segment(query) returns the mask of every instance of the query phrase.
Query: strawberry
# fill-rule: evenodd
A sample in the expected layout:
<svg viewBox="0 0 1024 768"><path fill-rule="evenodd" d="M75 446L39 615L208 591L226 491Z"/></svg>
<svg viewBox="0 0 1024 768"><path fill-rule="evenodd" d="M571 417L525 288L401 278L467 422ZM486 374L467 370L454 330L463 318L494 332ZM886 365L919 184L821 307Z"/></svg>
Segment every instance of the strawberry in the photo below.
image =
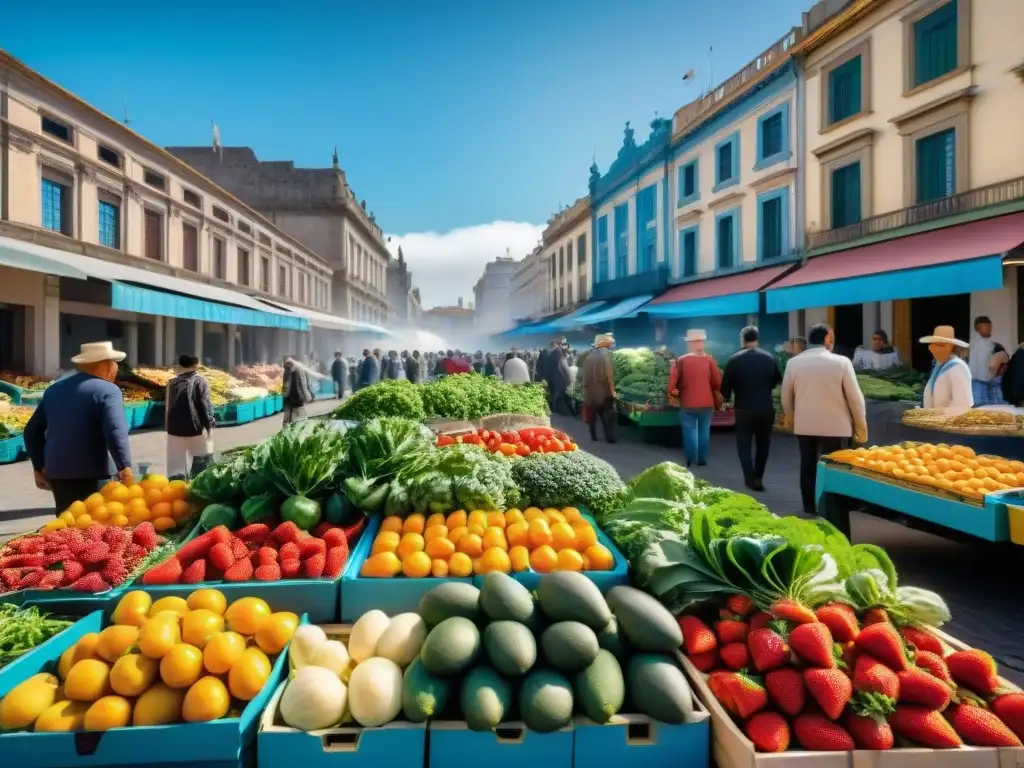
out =
<svg viewBox="0 0 1024 768"><path fill-rule="evenodd" d="M862 628L855 642L861 652L869 653L891 669L897 671L905 669L908 664L906 652L902 639L895 627L889 622L868 625Z"/></svg>
<svg viewBox="0 0 1024 768"><path fill-rule="evenodd" d="M836 669L807 668L803 673L804 681L808 691L821 708L824 714L833 720L837 720L853 694L853 688L849 677L840 670Z"/></svg>
<svg viewBox="0 0 1024 768"><path fill-rule="evenodd" d="M120 555L112 555L106 562L100 571L101 575L105 581L113 586L117 586L127 580L129 573L123 559Z"/></svg>
<svg viewBox="0 0 1024 768"><path fill-rule="evenodd" d="M143 574L142 583L145 585L178 584L183 572L181 561L175 557L171 557L162 563L152 567Z"/></svg>
<svg viewBox="0 0 1024 768"><path fill-rule="evenodd" d="M343 526L342 529L344 532L348 543L350 547L354 547L358 542L367 525L368 518L363 516L355 523L348 526Z"/></svg>
<svg viewBox="0 0 1024 768"><path fill-rule="evenodd" d="M336 579L341 575L349 556L348 546L344 544L332 547L327 551L323 575L324 579Z"/></svg>
<svg viewBox="0 0 1024 768"><path fill-rule="evenodd" d="M882 717L861 715L849 712L844 720L844 724L853 738L858 748L866 750L888 750L894 747L894 737L891 726Z"/></svg>
<svg viewBox="0 0 1024 768"><path fill-rule="evenodd" d="M790 741L790 728L784 717L774 712L760 712L749 718L744 727L744 732L753 744L758 752L776 753L787 751Z"/></svg>
<svg viewBox="0 0 1024 768"><path fill-rule="evenodd" d="M774 629L764 628L751 631L748 636L748 646L754 665L758 672L765 672L782 666L790 661L791 656L789 647L785 641Z"/></svg>
<svg viewBox="0 0 1024 768"><path fill-rule="evenodd" d="M924 670L910 665L907 669L896 673L899 680L899 692L898 701L902 704L914 704L923 706L929 709L943 711L951 702L952 690L948 684Z"/></svg>
<svg viewBox="0 0 1024 768"><path fill-rule="evenodd" d="M278 558L278 552L271 547L264 546L258 549L257 554L259 565L264 565L277 564Z"/></svg>
<svg viewBox="0 0 1024 768"><path fill-rule="evenodd" d="M318 553L302 561L303 567L303 572L306 578L317 579L322 576L326 563L326 555Z"/></svg>
<svg viewBox="0 0 1024 768"><path fill-rule="evenodd" d="M324 520L319 523L310 531L311 535L317 538L324 538L325 533L331 530L341 530L339 526L336 526L328 521Z"/></svg>
<svg viewBox="0 0 1024 768"><path fill-rule="evenodd" d="M750 630L762 629L767 627L773 618L769 613L762 611L758 611L751 616L750 623Z"/></svg>
<svg viewBox="0 0 1024 768"><path fill-rule="evenodd" d="M43 536L28 535L19 539L19 551L24 554L28 554L43 553L45 544Z"/></svg>
<svg viewBox="0 0 1024 768"><path fill-rule="evenodd" d="M783 667L766 673L764 679L766 688L772 700L779 709L790 717L794 717L804 710L806 703L806 689L801 672L791 667Z"/></svg>
<svg viewBox="0 0 1024 768"><path fill-rule="evenodd" d="M105 582L99 573L92 572L86 574L77 580L71 585L71 589L75 591L98 593L104 592L110 589L110 585Z"/></svg>
<svg viewBox="0 0 1024 768"><path fill-rule="evenodd" d="M20 570L16 568L3 568L0 572L0 583L4 587L4 591L12 590L16 588L21 578Z"/></svg>
<svg viewBox="0 0 1024 768"><path fill-rule="evenodd" d="M894 732L901 737L933 749L947 749L962 746L962 740L941 713L924 707L912 705L900 705L889 720Z"/></svg>
<svg viewBox="0 0 1024 768"><path fill-rule="evenodd" d="M952 676L955 681L977 693L988 697L993 695L999 685L996 662L991 655L979 650L972 649L963 651L957 651L945 657L945 661Z"/></svg>
<svg viewBox="0 0 1024 768"><path fill-rule="evenodd" d="M263 523L254 523L244 527L236 532L235 536L247 543L251 543L257 546L261 546L266 542L270 535L270 530L269 526Z"/></svg>
<svg viewBox="0 0 1024 768"><path fill-rule="evenodd" d="M949 684L954 684L953 678L945 661L940 655L930 652L921 650L917 650L914 654L914 661L917 666L939 679Z"/></svg>
<svg viewBox="0 0 1024 768"><path fill-rule="evenodd" d="M833 651L833 638L828 626L820 622L797 625L789 632L788 641L791 648L800 660L806 664L817 667L826 668L834 668L836 663Z"/></svg>
<svg viewBox="0 0 1024 768"><path fill-rule="evenodd" d="M946 714L946 718L955 731L967 744L980 747L1022 747L1022 741L997 715L983 707L964 704L951 706Z"/></svg>
<svg viewBox="0 0 1024 768"><path fill-rule="evenodd" d="M279 560L292 559L301 559L298 544L290 542L282 545L278 551Z"/></svg>
<svg viewBox="0 0 1024 768"><path fill-rule="evenodd" d="M872 625L879 623L891 623L887 612L883 608L873 607L865 611L862 621L862 626Z"/></svg>
<svg viewBox="0 0 1024 768"><path fill-rule="evenodd" d="M234 560L236 561L250 557L250 550L246 543L240 539L234 538L230 544Z"/></svg>
<svg viewBox="0 0 1024 768"><path fill-rule="evenodd" d="M280 544L291 542L296 542L301 538L303 533L299 527L293 521L285 521L276 527L270 534L270 539Z"/></svg>
<svg viewBox="0 0 1024 768"><path fill-rule="evenodd" d="M836 642L845 643L855 640L859 630L859 626L855 612L851 606L840 603L830 603L818 608L815 612L818 621L826 625L830 631L833 638Z"/></svg>
<svg viewBox="0 0 1024 768"><path fill-rule="evenodd" d="M254 571L252 564L248 558L243 558L232 565L224 571L224 580L231 582L239 582L248 581L252 578Z"/></svg>
<svg viewBox="0 0 1024 768"><path fill-rule="evenodd" d="M851 641L840 645L840 657L847 670L853 669L857 659L860 655L860 651L858 650L854 641Z"/></svg>
<svg viewBox="0 0 1024 768"><path fill-rule="evenodd" d="M794 600L788 599L782 599L777 601L770 607L769 612L777 619L789 621L795 624L813 623L818 621L814 613L807 607Z"/></svg>
<svg viewBox="0 0 1024 768"><path fill-rule="evenodd" d="M716 697L728 711L744 719L763 709L767 704L767 693L758 679L737 672L727 671L716 671L711 673L707 681L710 689Z"/></svg>
<svg viewBox="0 0 1024 768"><path fill-rule="evenodd" d="M324 541L320 539L309 537L301 540L297 542L300 554L300 559L305 559L317 554L326 554L327 547Z"/></svg>
<svg viewBox="0 0 1024 768"><path fill-rule="evenodd" d="M741 670L749 664L749 653L746 645L740 641L723 645L719 650L720 657L723 664L730 669L735 670Z"/></svg>
<svg viewBox="0 0 1024 768"><path fill-rule="evenodd" d="M62 562L63 574L63 581L65 586L68 586L82 576L85 572L85 566L77 561L78 560L66 560Z"/></svg>
<svg viewBox="0 0 1024 768"><path fill-rule="evenodd" d="M992 711L1020 738L1024 739L1024 692L1012 692L1000 695L993 699L990 704Z"/></svg>
<svg viewBox="0 0 1024 768"><path fill-rule="evenodd" d="M132 538L134 542L139 544L144 547L149 551L155 548L159 542L159 538L152 523L147 521L135 527L132 532Z"/></svg>
<svg viewBox="0 0 1024 768"><path fill-rule="evenodd" d="M717 647L717 640L711 629L700 619L691 615L681 615L676 619L682 631L684 640L684 647L688 655L694 655L707 652Z"/></svg>
<svg viewBox="0 0 1024 768"><path fill-rule="evenodd" d="M25 589L36 588L41 584L45 572L40 568L38 568L23 574L18 586L19 589Z"/></svg>
<svg viewBox="0 0 1024 768"><path fill-rule="evenodd" d="M255 569L254 576L255 580L262 581L278 581L281 577L281 572L280 568L276 562L261 565Z"/></svg>
<svg viewBox="0 0 1024 768"><path fill-rule="evenodd" d="M939 639L930 633L922 629L913 627L902 627L899 632L907 645L921 651L926 651L940 655L944 655L944 649Z"/></svg>
<svg viewBox="0 0 1024 768"><path fill-rule="evenodd" d="M86 538L92 541L98 541L102 540L107 526L95 523L85 530Z"/></svg>
<svg viewBox="0 0 1024 768"><path fill-rule="evenodd" d="M855 743L851 736L843 727L820 714L814 713L804 713L795 718L793 725L793 730L798 743L806 750L813 751L851 751L855 749Z"/></svg>
<svg viewBox="0 0 1024 768"><path fill-rule="evenodd" d="M323 539L328 549L344 544L347 548L348 541L343 530L339 528L332 528L317 537Z"/></svg>
<svg viewBox="0 0 1024 768"><path fill-rule="evenodd" d="M36 554L20 554L12 559L11 565L19 567L43 567L46 559L45 554L40 553Z"/></svg>
<svg viewBox="0 0 1024 768"><path fill-rule="evenodd" d="M63 579L63 573L58 570L54 571L44 571L38 586L41 589L54 589L61 586Z"/></svg>
<svg viewBox="0 0 1024 768"><path fill-rule="evenodd" d="M126 548L128 544L132 542L132 535L123 529L116 526L108 526L104 534L103 539L113 550L122 550Z"/></svg>
<svg viewBox="0 0 1024 768"><path fill-rule="evenodd" d="M715 633L720 644L724 645L732 643L741 643L745 642L749 631L749 626L744 622L732 619L728 619L715 622L714 627Z"/></svg>
<svg viewBox="0 0 1024 768"><path fill-rule="evenodd" d="M235 563L236 559L231 544L222 542L214 545L208 552L208 559L210 564L219 570L224 571L228 569Z"/></svg>
<svg viewBox="0 0 1024 768"><path fill-rule="evenodd" d="M299 573L301 569L301 562L296 558L289 559L282 559L279 564L282 578L286 579L295 578Z"/></svg>
<svg viewBox="0 0 1024 768"><path fill-rule="evenodd" d="M218 543L231 542L231 534L225 526L218 526L213 529L196 537L182 546L177 553L177 559L186 564L199 557L206 557L213 546Z"/></svg>
<svg viewBox="0 0 1024 768"><path fill-rule="evenodd" d="M852 682L854 689L860 692L879 694L894 701L899 698L900 688L898 675L869 654L860 654L855 662Z"/></svg>
<svg viewBox="0 0 1024 768"><path fill-rule="evenodd" d="M742 617L749 616L755 612L756 606L750 598L742 594L735 594L726 598L726 606L732 614Z"/></svg>
<svg viewBox="0 0 1024 768"><path fill-rule="evenodd" d="M187 584L194 584L202 582L206 578L207 562L205 558L198 558L187 566L182 573L181 582Z"/></svg>

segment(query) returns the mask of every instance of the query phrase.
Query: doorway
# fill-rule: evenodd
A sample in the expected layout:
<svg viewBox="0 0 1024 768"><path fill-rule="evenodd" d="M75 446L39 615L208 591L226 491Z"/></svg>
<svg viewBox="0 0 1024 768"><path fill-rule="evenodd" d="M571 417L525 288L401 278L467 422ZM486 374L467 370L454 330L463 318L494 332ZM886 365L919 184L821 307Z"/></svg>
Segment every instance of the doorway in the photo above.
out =
<svg viewBox="0 0 1024 768"><path fill-rule="evenodd" d="M970 303L970 293L911 299L910 307L911 329L911 368L926 373L931 369L932 358L926 345L918 343L918 339L933 333L936 326L943 325L953 325L957 338L967 341L970 337L971 326Z"/></svg>
<svg viewBox="0 0 1024 768"><path fill-rule="evenodd" d="M833 351L852 359L857 347L865 343L863 323L863 304L842 305L834 307L834 344Z"/></svg>

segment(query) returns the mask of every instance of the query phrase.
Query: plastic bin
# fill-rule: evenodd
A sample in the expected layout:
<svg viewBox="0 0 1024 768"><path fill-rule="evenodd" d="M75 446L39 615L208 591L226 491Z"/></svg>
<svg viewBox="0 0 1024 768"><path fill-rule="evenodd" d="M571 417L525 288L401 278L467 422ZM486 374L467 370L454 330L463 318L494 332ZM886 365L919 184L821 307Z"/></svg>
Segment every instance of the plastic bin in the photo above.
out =
<svg viewBox="0 0 1024 768"><path fill-rule="evenodd" d="M493 732L478 732L470 730L464 721L435 721L428 725L428 763L431 768L463 768L469 761L492 768L521 768L532 765L547 768L573 768L574 730L572 726L550 733L531 732L522 722L501 723ZM595 765L622 765L604 759Z"/></svg>
<svg viewBox="0 0 1024 768"><path fill-rule="evenodd" d="M587 576L605 593L616 585L628 585L629 581L628 572L628 562L612 541L597 524L593 516L588 512L581 509L583 516L594 528L599 542L609 549L614 557L614 566L612 570L606 571L596 571L592 570L582 572ZM513 574L514 578L532 591L536 589L542 574L531 569Z"/></svg>
<svg viewBox="0 0 1024 768"><path fill-rule="evenodd" d="M1024 546L1024 507L1011 504L1006 504L1008 516L1009 531L1010 541L1014 544Z"/></svg>
<svg viewBox="0 0 1024 768"><path fill-rule="evenodd" d="M41 653L47 658L59 658L59 656L67 646L63 646L59 652L54 653L53 649L59 645L64 634L75 631L76 624L89 618L90 614L38 646L27 652L8 664L0 668L0 691L10 690L4 686L8 679L17 680L10 687L38 672L40 668L31 666L34 662L28 657L35 653ZM60 618L60 614L54 614L53 618ZM23 669L31 670L25 675ZM95 626L95 622L89 626Z"/></svg>
<svg viewBox="0 0 1024 768"><path fill-rule="evenodd" d="M7 464L16 462L22 457L25 451L24 443L24 439L22 435L16 435L0 440L0 464Z"/></svg>
<svg viewBox="0 0 1024 768"><path fill-rule="evenodd" d="M647 768L705 768L709 765L710 717L698 700L693 705L699 712L690 723L670 724L660 722L643 715L623 714L619 716L624 722L600 724L583 717L577 717L574 722L574 762L576 766L599 765L640 766Z"/></svg>

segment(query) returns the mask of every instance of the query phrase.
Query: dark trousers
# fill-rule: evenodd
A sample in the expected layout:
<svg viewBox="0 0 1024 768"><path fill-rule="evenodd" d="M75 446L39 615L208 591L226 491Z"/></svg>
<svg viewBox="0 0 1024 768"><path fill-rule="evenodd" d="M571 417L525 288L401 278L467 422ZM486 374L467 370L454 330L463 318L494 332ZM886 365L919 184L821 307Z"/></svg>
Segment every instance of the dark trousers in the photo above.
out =
<svg viewBox="0 0 1024 768"><path fill-rule="evenodd" d="M339 379L334 379L333 381L334 385L335 395L336 399L340 399L344 396L345 386L343 381Z"/></svg>
<svg viewBox="0 0 1024 768"><path fill-rule="evenodd" d="M56 511L58 515L64 511L75 501L83 501L92 494L98 491L110 480L110 476L97 478L83 479L48 479L54 499Z"/></svg>
<svg viewBox="0 0 1024 768"><path fill-rule="evenodd" d="M610 443L616 442L617 417L614 405L614 400L610 399L602 405L596 406L588 406L590 413L589 426L591 438L596 441L597 439L597 423L601 423L606 440Z"/></svg>
<svg viewBox="0 0 1024 768"><path fill-rule="evenodd" d="M803 509L806 514L815 516L816 512L815 494L817 465L822 455L830 453L841 449L849 442L849 438L799 435L798 440L800 456L800 486Z"/></svg>
<svg viewBox="0 0 1024 768"><path fill-rule="evenodd" d="M738 454L745 481L762 481L769 455L770 444L775 418L774 410L736 410L735 415L735 431Z"/></svg>
<svg viewBox="0 0 1024 768"><path fill-rule="evenodd" d="M567 390L556 390L549 396L549 406L553 414L568 415L575 415L575 410L574 405L568 395Z"/></svg>

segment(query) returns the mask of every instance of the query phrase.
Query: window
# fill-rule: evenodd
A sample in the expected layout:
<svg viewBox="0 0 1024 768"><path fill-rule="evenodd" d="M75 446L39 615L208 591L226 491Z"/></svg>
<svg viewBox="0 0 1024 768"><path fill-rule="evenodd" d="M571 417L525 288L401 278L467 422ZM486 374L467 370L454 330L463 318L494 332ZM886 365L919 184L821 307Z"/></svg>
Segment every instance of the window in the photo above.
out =
<svg viewBox="0 0 1024 768"><path fill-rule="evenodd" d="M862 65L863 59L861 55L857 55L828 72L828 124L835 124L859 114L862 110Z"/></svg>
<svg viewBox="0 0 1024 768"><path fill-rule="evenodd" d="M790 130L790 102L786 101L760 116L758 120L757 133L757 153L754 170L758 171L789 159L792 155L789 138Z"/></svg>
<svg viewBox="0 0 1024 768"><path fill-rule="evenodd" d="M166 178L160 174L154 171L148 169L144 169L144 183L157 189L164 190L166 189Z"/></svg>
<svg viewBox="0 0 1024 768"><path fill-rule="evenodd" d="M283 296L287 296L287 270L285 265L279 265L278 290L279 295Z"/></svg>
<svg viewBox="0 0 1024 768"><path fill-rule="evenodd" d="M716 193L725 188L737 184L739 180L739 133L735 132L715 146L715 185L711 191Z"/></svg>
<svg viewBox="0 0 1024 768"><path fill-rule="evenodd" d="M305 303L306 299L306 275L300 272L298 275L298 299L300 303Z"/></svg>
<svg viewBox="0 0 1024 768"><path fill-rule="evenodd" d="M250 284L250 255L249 251L240 247L237 250L237 264L238 282L240 285L247 286Z"/></svg>
<svg viewBox="0 0 1024 768"><path fill-rule="evenodd" d="M677 207L681 207L699 199L698 178L698 160L695 159L686 165L679 168L678 175L678 198Z"/></svg>
<svg viewBox="0 0 1024 768"><path fill-rule="evenodd" d="M628 254L629 244L628 221L628 202L614 208L615 260L615 278L622 278L628 276Z"/></svg>
<svg viewBox="0 0 1024 768"><path fill-rule="evenodd" d="M832 170L831 178L831 227L835 229L861 222L862 214L861 166L859 161Z"/></svg>
<svg viewBox="0 0 1024 768"><path fill-rule="evenodd" d="M727 213L719 214L716 218L716 264L718 269L729 269L739 264L737 224L739 220L739 213L736 209Z"/></svg>
<svg viewBox="0 0 1024 768"><path fill-rule="evenodd" d="M550 266L550 276L553 281L556 277L556 264L555 255L556 254L552 253L549 260Z"/></svg>
<svg viewBox="0 0 1024 768"><path fill-rule="evenodd" d="M252 235L252 230L251 226L247 223L239 220L236 225L239 232L241 232L251 237Z"/></svg>
<svg viewBox="0 0 1024 768"><path fill-rule="evenodd" d="M224 241L214 237L212 241L213 249L213 276L219 279L226 279L225 246Z"/></svg>
<svg viewBox="0 0 1024 768"><path fill-rule="evenodd" d="M577 282L577 296L580 301L585 301L587 296L587 277L584 275L580 275Z"/></svg>
<svg viewBox="0 0 1024 768"><path fill-rule="evenodd" d="M915 150L916 172L916 202L920 204L929 202L954 195L956 191L956 128L950 128L916 140Z"/></svg>
<svg viewBox="0 0 1024 768"><path fill-rule="evenodd" d="M71 235L71 187L47 178L43 178L41 184L42 208L42 227L54 231L67 235Z"/></svg>
<svg viewBox="0 0 1024 768"><path fill-rule="evenodd" d="M194 226L183 222L182 227L182 258L183 268L195 272L199 272L198 237L198 229Z"/></svg>
<svg viewBox="0 0 1024 768"><path fill-rule="evenodd" d="M558 277L561 278L564 276L565 266L565 258L564 247L559 247L558 270Z"/></svg>
<svg viewBox="0 0 1024 768"><path fill-rule="evenodd" d="M41 131L45 134L65 143L72 144L72 131L69 125L59 120L43 115L41 118Z"/></svg>
<svg viewBox="0 0 1024 768"><path fill-rule="evenodd" d="M561 309L565 304L565 288L560 286L559 291L559 300L558 305Z"/></svg>
<svg viewBox="0 0 1024 768"><path fill-rule="evenodd" d="M262 256L260 266L260 290L266 293L270 293L270 260L269 256Z"/></svg>
<svg viewBox="0 0 1024 768"><path fill-rule="evenodd" d="M226 223L230 223L230 216L228 212L224 209L217 206L213 206L212 211L214 217Z"/></svg>
<svg viewBox="0 0 1024 768"><path fill-rule="evenodd" d="M657 212L656 208L657 190L656 185L651 185L637 192L636 199L637 254L637 273L643 273L654 269L657 261L656 249L657 245Z"/></svg>
<svg viewBox="0 0 1024 768"><path fill-rule="evenodd" d="M259 241L261 244L269 247L272 244L271 239L269 236L262 232L260 232L258 236Z"/></svg>
<svg viewBox="0 0 1024 768"><path fill-rule="evenodd" d="M698 254L697 241L698 230L696 226L689 229L681 231L679 235L679 246L681 277L692 277L696 275L698 270Z"/></svg>
<svg viewBox="0 0 1024 768"><path fill-rule="evenodd" d="M109 248L120 249L120 207L114 203L100 200L98 204L98 228L99 244Z"/></svg>
<svg viewBox="0 0 1024 768"><path fill-rule="evenodd" d="M597 254L598 260L596 282L603 282L609 280L609 262L608 233L608 216L604 215L598 221L598 234L597 232L598 244Z"/></svg>
<svg viewBox="0 0 1024 768"><path fill-rule="evenodd" d="M163 215L146 207L144 211L144 253L147 258L157 261L163 261Z"/></svg>
<svg viewBox="0 0 1024 768"><path fill-rule="evenodd" d="M789 186L763 193L758 196L758 260L763 262L779 259L786 255L789 249Z"/></svg>
<svg viewBox="0 0 1024 768"><path fill-rule="evenodd" d="M951 0L913 24L913 72L912 85L916 87L936 79L958 68L958 0Z"/></svg>
<svg viewBox="0 0 1024 768"><path fill-rule="evenodd" d="M188 189L183 189L183 199L185 203L197 209L202 209L202 201L200 196L195 192Z"/></svg>
<svg viewBox="0 0 1024 768"><path fill-rule="evenodd" d="M781 113L775 113L763 122L761 124L762 157L776 154L782 151L783 147L782 124L782 117Z"/></svg>
<svg viewBox="0 0 1024 768"><path fill-rule="evenodd" d="M578 237L576 249L577 262L577 266L583 266L586 262L586 255L587 245L586 234L583 234Z"/></svg>
<svg viewBox="0 0 1024 768"><path fill-rule="evenodd" d="M98 145L97 154L98 158L103 162L114 167L119 168L121 167L121 154L116 150L101 144Z"/></svg>

